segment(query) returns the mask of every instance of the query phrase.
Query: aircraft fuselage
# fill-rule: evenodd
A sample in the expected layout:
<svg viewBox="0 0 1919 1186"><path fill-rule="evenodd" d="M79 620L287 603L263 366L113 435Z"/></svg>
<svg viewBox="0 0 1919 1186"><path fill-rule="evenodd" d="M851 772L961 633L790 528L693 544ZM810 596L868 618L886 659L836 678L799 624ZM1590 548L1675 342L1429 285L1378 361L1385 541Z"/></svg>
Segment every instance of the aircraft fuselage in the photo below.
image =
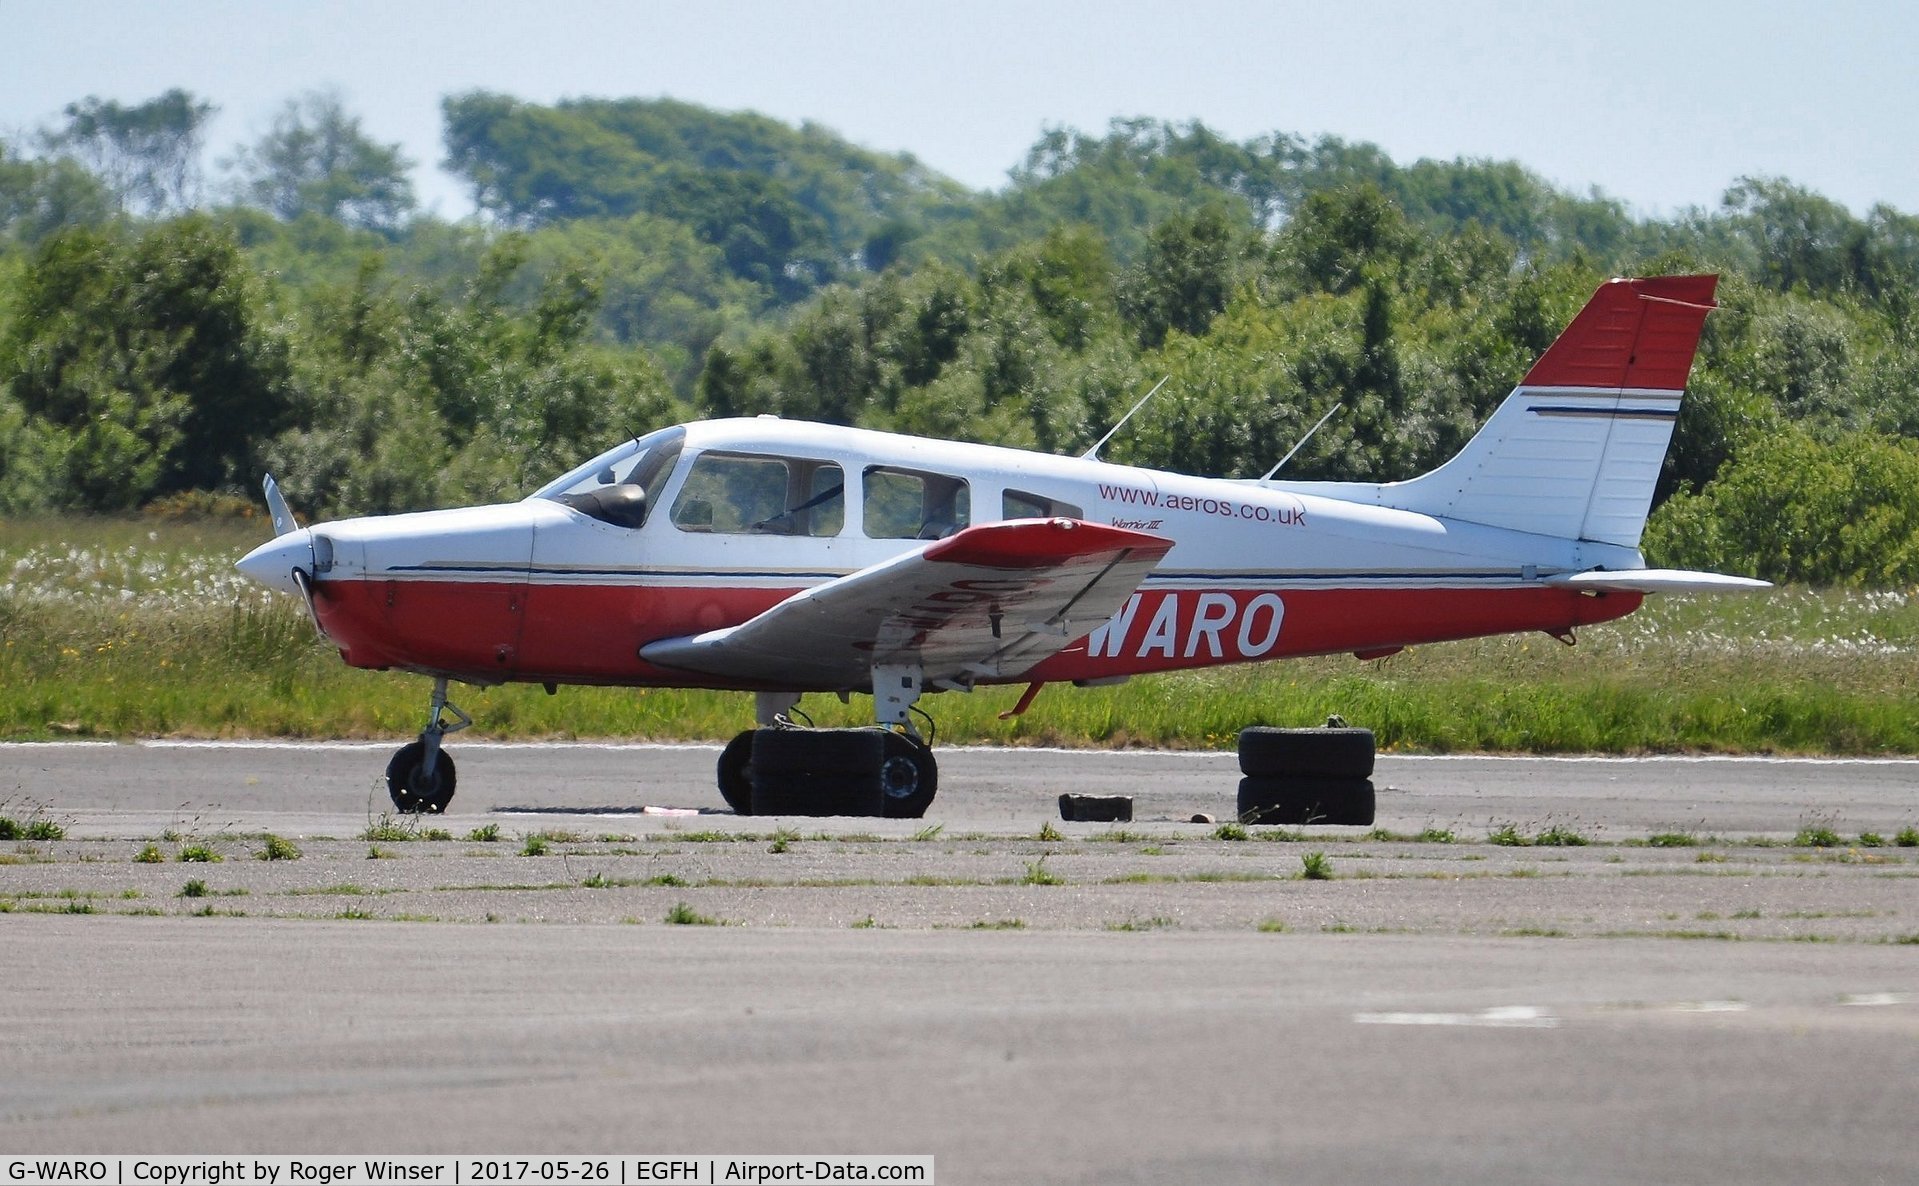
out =
<svg viewBox="0 0 1919 1186"><path fill-rule="evenodd" d="M1515 631L1563 631L1629 614L1642 600L1634 591L1581 592L1545 583L1554 574L1642 564L1635 549L1512 531L1314 494L1313 483L1258 483L1199 478L1087 460L760 417L693 424L622 446L518 503L333 522L280 537L247 561L257 576L310 565L316 620L354 667L405 669L483 684L509 681L762 689L778 685L717 679L649 664L638 652L649 643L740 624L803 590L926 546L924 541L984 522L1061 516L1172 539L1173 549L1109 622L1016 679L1101 680L1158 671L1339 652L1380 653L1404 646ZM642 519L598 505L605 490L647 489ZM645 484L617 479L651 450L671 453ZM950 611L945 603L897 608L909 622Z"/></svg>

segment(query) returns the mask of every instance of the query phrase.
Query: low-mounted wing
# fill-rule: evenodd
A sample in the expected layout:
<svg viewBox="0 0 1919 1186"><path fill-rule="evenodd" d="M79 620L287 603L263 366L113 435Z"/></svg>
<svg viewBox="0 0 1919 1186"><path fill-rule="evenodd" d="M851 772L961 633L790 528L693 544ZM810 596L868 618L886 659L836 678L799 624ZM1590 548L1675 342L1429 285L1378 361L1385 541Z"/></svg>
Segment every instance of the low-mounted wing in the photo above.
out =
<svg viewBox="0 0 1919 1186"><path fill-rule="evenodd" d="M1013 679L1110 619L1174 544L1158 536L1076 520L1056 518L982 524L875 566L802 591L743 624L690 637L661 640L641 649L647 662L758 685L826 690L865 688L875 664L918 665L928 686L970 686L977 681Z"/></svg>

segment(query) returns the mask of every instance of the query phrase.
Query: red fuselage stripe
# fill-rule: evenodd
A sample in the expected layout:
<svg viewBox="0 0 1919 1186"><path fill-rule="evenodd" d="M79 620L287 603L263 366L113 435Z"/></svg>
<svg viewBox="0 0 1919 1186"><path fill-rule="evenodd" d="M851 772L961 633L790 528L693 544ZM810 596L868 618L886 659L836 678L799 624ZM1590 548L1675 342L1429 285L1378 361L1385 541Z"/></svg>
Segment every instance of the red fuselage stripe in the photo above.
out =
<svg viewBox="0 0 1919 1186"><path fill-rule="evenodd" d="M711 677L660 668L639 660L638 649L655 640L692 635L746 621L797 592L798 588L764 588L345 580L317 584L315 606L322 624L351 666L437 672L480 683L516 681L649 686L735 686ZM1597 595L1541 586L1487 587L1482 584L1457 587L1337 588L1155 588L1139 591L1109 624L1017 678L1057 680L1087 679L1318 654L1364 651L1528 630L1556 632L1624 616L1640 606L1640 593L1612 592Z"/></svg>

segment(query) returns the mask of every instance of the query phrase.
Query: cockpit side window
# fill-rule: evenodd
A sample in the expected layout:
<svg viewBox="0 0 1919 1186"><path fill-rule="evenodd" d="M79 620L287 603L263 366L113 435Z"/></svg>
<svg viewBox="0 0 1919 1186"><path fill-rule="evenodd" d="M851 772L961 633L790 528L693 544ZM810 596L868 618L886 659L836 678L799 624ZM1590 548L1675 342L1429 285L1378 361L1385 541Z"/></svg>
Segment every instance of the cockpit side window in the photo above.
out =
<svg viewBox="0 0 1919 1186"><path fill-rule="evenodd" d="M904 539L940 539L959 531L970 523L970 491L965 479L935 473L887 466L869 466L864 472L862 529L869 538Z"/></svg>
<svg viewBox="0 0 1919 1186"><path fill-rule="evenodd" d="M788 535L820 538L839 535L844 523L844 479L842 469L833 462L802 458L714 451L697 456L674 503L671 519L680 530L699 533Z"/></svg>
<svg viewBox="0 0 1919 1186"><path fill-rule="evenodd" d="M681 452L685 434L682 428L673 428L626 444L596 459L540 492L540 496L551 498L582 513L612 525L632 529L643 527L649 508L655 504Z"/></svg>
<svg viewBox="0 0 1919 1186"><path fill-rule="evenodd" d="M1084 514L1082 507L1042 495L1007 489L1002 495L1002 514L1005 519L1017 519L1062 517L1083 520Z"/></svg>

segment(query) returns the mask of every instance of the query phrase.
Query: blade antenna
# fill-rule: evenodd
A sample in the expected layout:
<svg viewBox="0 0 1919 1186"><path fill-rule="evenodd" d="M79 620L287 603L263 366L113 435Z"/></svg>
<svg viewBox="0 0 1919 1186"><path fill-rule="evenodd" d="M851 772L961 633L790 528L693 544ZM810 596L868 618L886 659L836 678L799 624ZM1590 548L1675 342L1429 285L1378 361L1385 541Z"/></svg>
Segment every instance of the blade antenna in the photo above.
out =
<svg viewBox="0 0 1919 1186"><path fill-rule="evenodd" d="M1082 459L1097 460L1098 451L1169 381L1170 375L1164 377L1144 396L1093 446L1081 455Z"/></svg>
<svg viewBox="0 0 1919 1186"><path fill-rule="evenodd" d="M1258 480L1263 482L1271 479L1341 408L1341 404L1336 401L1313 427L1273 466Z"/></svg>

